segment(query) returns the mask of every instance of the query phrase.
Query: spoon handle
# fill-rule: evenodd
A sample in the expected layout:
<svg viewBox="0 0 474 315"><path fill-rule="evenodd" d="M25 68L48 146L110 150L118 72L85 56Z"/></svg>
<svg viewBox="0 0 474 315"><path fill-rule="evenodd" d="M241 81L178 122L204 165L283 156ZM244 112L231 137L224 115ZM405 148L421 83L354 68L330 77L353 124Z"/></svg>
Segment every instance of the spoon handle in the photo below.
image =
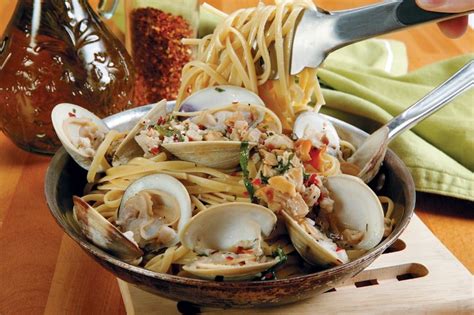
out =
<svg viewBox="0 0 474 315"><path fill-rule="evenodd" d="M389 128L388 139L390 141L402 132L414 126L414 125L428 117L449 103L450 101L463 92L474 85L474 61L471 61L463 67L446 81L432 91L403 112L384 125Z"/></svg>

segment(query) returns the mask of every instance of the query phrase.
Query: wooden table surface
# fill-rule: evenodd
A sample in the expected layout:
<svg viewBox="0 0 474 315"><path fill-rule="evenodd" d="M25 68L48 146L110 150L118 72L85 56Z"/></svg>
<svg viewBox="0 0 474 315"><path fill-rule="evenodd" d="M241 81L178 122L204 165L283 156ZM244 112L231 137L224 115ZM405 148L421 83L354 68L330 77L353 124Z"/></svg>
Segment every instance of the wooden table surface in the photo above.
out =
<svg viewBox="0 0 474 315"><path fill-rule="evenodd" d="M60 229L49 212L43 194L44 177L50 158L27 153L15 147L4 135L0 133L0 314L74 314L78 313L91 314L124 314L125 311L115 277L94 262ZM416 212L423 221L463 264L473 273L474 269L474 253L472 249L474 229L474 210L473 203L434 195L418 193L417 198ZM474 51L474 31L470 31L464 37L454 40L444 38L435 25L428 25L385 36L403 41L407 46L411 70L439 60ZM238 7L255 5L257 1L218 0L207 2L229 13ZM331 10L347 8L375 1L338 1L317 1L321 7ZM0 1L0 35L14 7L15 0Z"/></svg>

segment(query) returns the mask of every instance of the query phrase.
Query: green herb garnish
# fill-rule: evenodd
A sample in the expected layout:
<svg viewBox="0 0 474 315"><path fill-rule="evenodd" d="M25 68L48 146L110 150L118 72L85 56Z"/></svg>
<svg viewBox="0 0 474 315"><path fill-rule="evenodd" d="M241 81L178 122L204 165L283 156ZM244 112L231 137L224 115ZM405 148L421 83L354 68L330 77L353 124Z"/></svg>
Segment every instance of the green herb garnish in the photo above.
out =
<svg viewBox="0 0 474 315"><path fill-rule="evenodd" d="M217 87L215 87L215 90L220 93L226 91L224 89Z"/></svg>
<svg viewBox="0 0 474 315"><path fill-rule="evenodd" d="M261 180L263 184L268 184L268 181L270 177L264 176L261 171L259 174Z"/></svg>
<svg viewBox="0 0 474 315"><path fill-rule="evenodd" d="M310 174L303 172L303 180L304 182L308 181L311 175L312 174Z"/></svg>
<svg viewBox="0 0 474 315"><path fill-rule="evenodd" d="M262 275L258 277L254 280L261 281L275 280L277 279L276 274L276 268L286 263L287 259L287 255L286 255L281 247L278 247L272 254L272 256L276 258L278 257L279 258L279 262L275 265L260 274Z"/></svg>
<svg viewBox="0 0 474 315"><path fill-rule="evenodd" d="M289 156L288 161L285 165L282 160L278 161L278 166L277 164L276 171L280 174L284 174L289 169L291 165L291 161L293 158L294 157L294 153L293 153Z"/></svg>
<svg viewBox="0 0 474 315"><path fill-rule="evenodd" d="M245 141L243 141L240 146L240 166L242 170L243 176L244 184L249 194L249 196L252 202L256 202L254 195L255 191L255 189L251 182L249 178L248 164L249 158L249 154L250 150L249 147L249 143Z"/></svg>
<svg viewBox="0 0 474 315"><path fill-rule="evenodd" d="M288 259L287 255L286 255L281 247L278 247L272 254L272 256L276 258L277 256L279 259L279 263L275 266L274 267L281 265L285 263L286 263L287 259Z"/></svg>

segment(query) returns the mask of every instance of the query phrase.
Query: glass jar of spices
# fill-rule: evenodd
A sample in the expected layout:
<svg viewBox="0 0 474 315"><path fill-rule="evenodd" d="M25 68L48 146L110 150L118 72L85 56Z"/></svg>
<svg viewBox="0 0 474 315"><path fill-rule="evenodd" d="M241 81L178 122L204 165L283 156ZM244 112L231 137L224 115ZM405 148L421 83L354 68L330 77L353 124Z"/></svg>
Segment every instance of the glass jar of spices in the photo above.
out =
<svg viewBox="0 0 474 315"><path fill-rule="evenodd" d="M134 101L135 105L142 105L152 103L164 99L172 100L176 99L180 83L182 67L192 59L192 48L182 44L181 39L186 38L193 38L197 36L199 17L199 0L126 0L125 4L126 20L126 45L134 61L136 73L135 96Z"/></svg>

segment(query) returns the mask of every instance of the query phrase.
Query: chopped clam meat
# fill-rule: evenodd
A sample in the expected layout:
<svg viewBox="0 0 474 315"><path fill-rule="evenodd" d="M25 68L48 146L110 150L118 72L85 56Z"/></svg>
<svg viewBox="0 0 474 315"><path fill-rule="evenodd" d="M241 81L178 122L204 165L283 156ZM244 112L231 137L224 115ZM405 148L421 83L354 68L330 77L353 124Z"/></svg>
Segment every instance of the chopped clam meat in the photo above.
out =
<svg viewBox="0 0 474 315"><path fill-rule="evenodd" d="M280 134L276 134L269 137L265 140L264 145L267 147L271 147L281 149L293 149L294 145L292 140L286 136Z"/></svg>
<svg viewBox="0 0 474 315"><path fill-rule="evenodd" d="M311 185L305 189L305 191L303 194L303 198L310 209L311 208L317 203L321 193L320 189L315 185L313 184Z"/></svg>

